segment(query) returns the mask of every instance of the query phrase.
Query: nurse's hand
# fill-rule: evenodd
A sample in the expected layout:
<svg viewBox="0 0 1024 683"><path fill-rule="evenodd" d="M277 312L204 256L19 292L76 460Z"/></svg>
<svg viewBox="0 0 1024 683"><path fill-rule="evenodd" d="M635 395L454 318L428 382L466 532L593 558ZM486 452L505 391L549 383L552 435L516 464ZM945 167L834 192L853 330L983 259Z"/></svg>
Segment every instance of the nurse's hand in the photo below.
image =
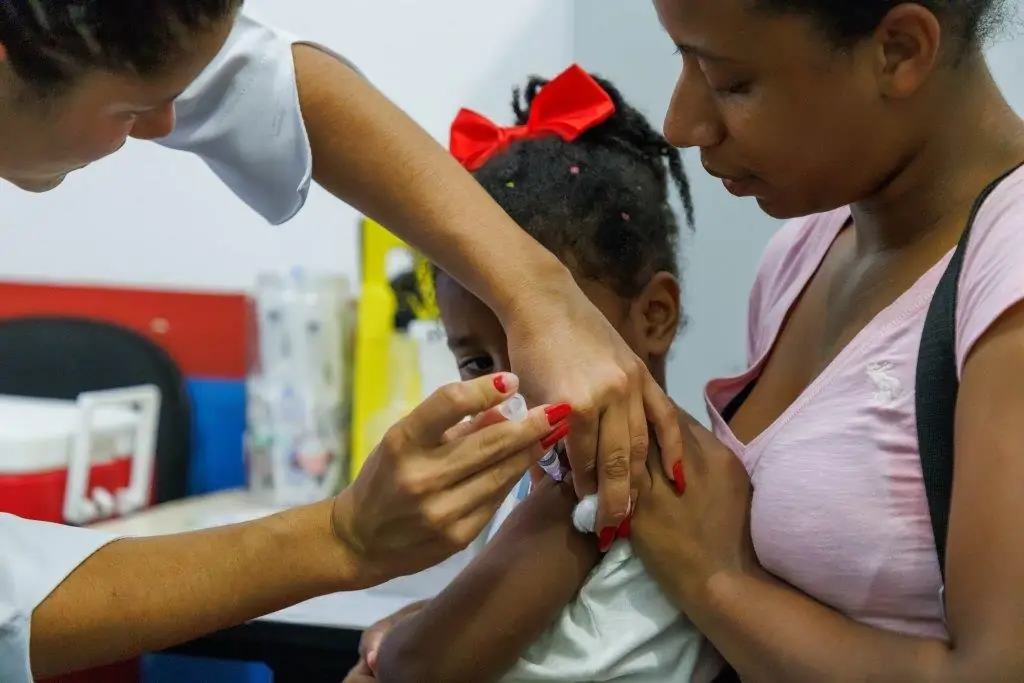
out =
<svg viewBox="0 0 1024 683"><path fill-rule="evenodd" d="M543 454L542 441L557 428L556 437L564 435L567 405L554 410L544 405L533 408L525 422L496 421L489 410L516 392L520 380L509 372L442 387L389 430L364 465L357 479L335 499L333 515L334 532L349 553L358 584L368 586L428 568L469 545L481 532L512 488ZM464 417L485 414L470 425L460 423Z"/></svg>
<svg viewBox="0 0 1024 683"><path fill-rule="evenodd" d="M611 536L627 516L631 500L636 498L637 480L645 470L648 451L648 423L652 423L661 451L662 469L671 478L673 466L682 460L682 438L676 416L676 407L603 314L588 299L570 277L567 282L547 279L530 289L524 280L523 291L514 308L501 316L506 332L512 369L524 378L524 393L530 401L569 402L573 405L572 432L566 443L578 497L599 492L598 533Z"/></svg>

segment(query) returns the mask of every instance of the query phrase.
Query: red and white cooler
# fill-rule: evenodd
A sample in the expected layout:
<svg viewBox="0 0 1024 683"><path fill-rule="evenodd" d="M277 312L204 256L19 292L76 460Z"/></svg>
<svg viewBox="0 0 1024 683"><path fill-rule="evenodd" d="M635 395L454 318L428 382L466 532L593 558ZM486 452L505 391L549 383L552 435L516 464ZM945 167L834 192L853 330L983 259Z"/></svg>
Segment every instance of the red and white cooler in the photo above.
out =
<svg viewBox="0 0 1024 683"><path fill-rule="evenodd" d="M85 525L107 518L126 514L148 506L151 492L160 399L159 389L152 384L104 391L82 393L75 401L69 401L0 395L0 511L32 519L77 525ZM61 683L136 683L139 679L139 662L128 663L55 679Z"/></svg>
<svg viewBox="0 0 1024 683"><path fill-rule="evenodd" d="M0 395L0 510L33 519L82 525L135 511L149 505L160 400L159 388L149 385L119 389L83 393L74 401Z"/></svg>

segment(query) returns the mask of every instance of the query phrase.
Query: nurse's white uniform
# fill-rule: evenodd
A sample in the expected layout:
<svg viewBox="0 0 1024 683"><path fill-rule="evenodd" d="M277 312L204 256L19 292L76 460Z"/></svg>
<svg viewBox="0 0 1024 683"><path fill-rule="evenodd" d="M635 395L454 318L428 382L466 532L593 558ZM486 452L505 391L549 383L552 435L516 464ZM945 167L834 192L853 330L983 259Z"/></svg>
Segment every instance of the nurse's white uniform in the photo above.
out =
<svg viewBox="0 0 1024 683"><path fill-rule="evenodd" d="M249 12L243 10L222 52L176 103L177 127L172 135L158 143L199 155L231 190L272 224L283 223L302 207L311 181L311 152L298 104L291 47L298 40L261 22ZM32 683L29 661L30 619L33 611L74 569L114 537L99 532L27 520L0 513L0 681L7 683Z"/></svg>

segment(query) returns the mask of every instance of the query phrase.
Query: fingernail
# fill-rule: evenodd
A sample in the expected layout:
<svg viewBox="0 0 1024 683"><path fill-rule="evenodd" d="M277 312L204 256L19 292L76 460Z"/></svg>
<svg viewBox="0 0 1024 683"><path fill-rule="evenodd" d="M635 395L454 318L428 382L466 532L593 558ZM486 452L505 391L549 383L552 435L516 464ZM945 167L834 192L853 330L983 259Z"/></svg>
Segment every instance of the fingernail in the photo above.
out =
<svg viewBox="0 0 1024 683"><path fill-rule="evenodd" d="M546 451L551 448L561 440L567 436L569 432L569 424L564 422L557 426L542 439L540 443L541 447Z"/></svg>
<svg viewBox="0 0 1024 683"><path fill-rule="evenodd" d="M682 462L676 462L672 468L675 487L678 495L684 495L686 488L686 482L683 470Z"/></svg>
<svg viewBox="0 0 1024 683"><path fill-rule="evenodd" d="M495 375L493 379L493 384L497 391L502 394L506 393L507 389L506 377L503 373Z"/></svg>
<svg viewBox="0 0 1024 683"><path fill-rule="evenodd" d="M620 539L628 539L630 535L631 529L631 517L627 517L620 525L617 532L617 537Z"/></svg>
<svg viewBox="0 0 1024 683"><path fill-rule="evenodd" d="M599 539L599 549L602 553L607 552L616 537L617 531L616 527L606 527L600 532Z"/></svg>
<svg viewBox="0 0 1024 683"><path fill-rule="evenodd" d="M561 403L545 407L545 413L548 419L549 424L553 426L564 420L571 414L572 410L571 405L566 403Z"/></svg>

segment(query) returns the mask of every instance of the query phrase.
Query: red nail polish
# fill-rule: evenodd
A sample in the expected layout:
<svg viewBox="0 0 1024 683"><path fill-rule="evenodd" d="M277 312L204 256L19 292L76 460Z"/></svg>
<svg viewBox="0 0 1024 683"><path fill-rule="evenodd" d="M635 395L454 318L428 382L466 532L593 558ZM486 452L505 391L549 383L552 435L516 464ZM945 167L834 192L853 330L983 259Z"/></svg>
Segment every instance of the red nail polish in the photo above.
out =
<svg viewBox="0 0 1024 683"><path fill-rule="evenodd" d="M631 531L631 518L627 517L620 525L617 532L617 537L620 539L628 539L630 535Z"/></svg>
<svg viewBox="0 0 1024 683"><path fill-rule="evenodd" d="M602 553L607 552L616 537L617 531L616 527L606 527L600 532L599 539L599 549Z"/></svg>
<svg viewBox="0 0 1024 683"><path fill-rule="evenodd" d="M546 450L550 449L561 440L567 436L569 432L569 424L563 422L557 426L542 439L540 443L542 448Z"/></svg>
<svg viewBox="0 0 1024 683"><path fill-rule="evenodd" d="M497 374L493 379L493 384L498 392L504 394L507 390L505 378L504 374Z"/></svg>
<svg viewBox="0 0 1024 683"><path fill-rule="evenodd" d="M571 414L572 410L571 406L565 402L547 407L545 411L549 424L553 426L564 420Z"/></svg>
<svg viewBox="0 0 1024 683"><path fill-rule="evenodd" d="M676 462L672 468L675 487L678 495L684 495L686 488L686 482L682 464L681 462Z"/></svg>

